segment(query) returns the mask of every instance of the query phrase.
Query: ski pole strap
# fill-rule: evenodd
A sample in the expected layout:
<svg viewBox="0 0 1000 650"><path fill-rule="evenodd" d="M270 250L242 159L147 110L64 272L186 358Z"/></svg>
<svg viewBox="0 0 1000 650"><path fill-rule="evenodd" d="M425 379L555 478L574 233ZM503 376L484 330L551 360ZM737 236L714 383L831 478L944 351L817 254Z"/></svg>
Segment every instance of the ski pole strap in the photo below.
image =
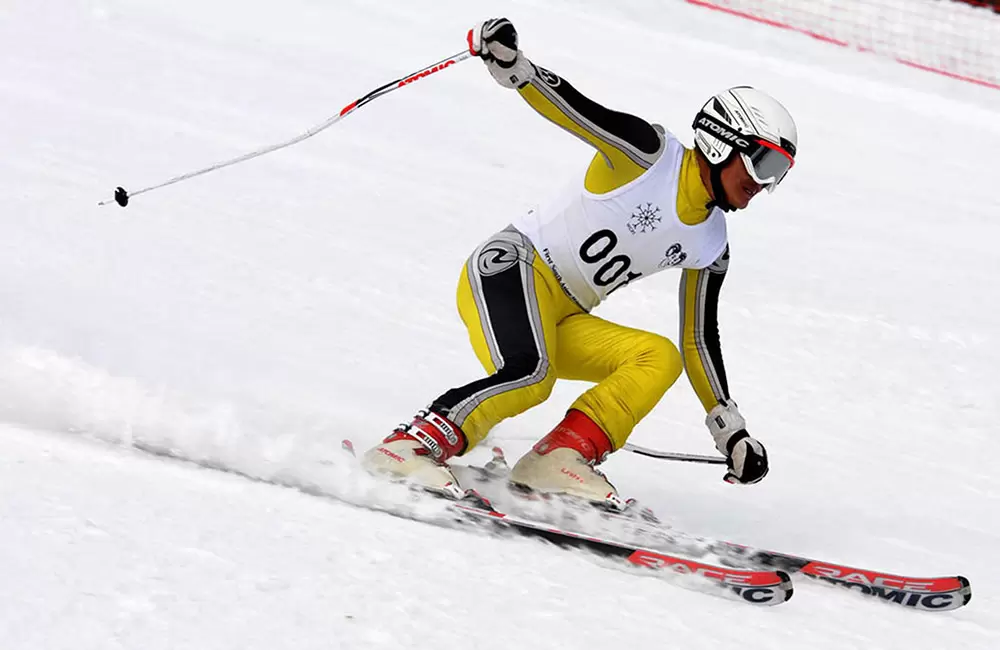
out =
<svg viewBox="0 0 1000 650"><path fill-rule="evenodd" d="M161 183L140 189L130 193L121 187L116 188L114 197L97 203L101 206L116 202L123 207L127 205L130 198L223 168L247 161L301 142L323 131L364 105L395 90L405 87L473 56L469 48L415 72L390 82L370 92L361 98L345 106L340 112L292 139L264 147L232 159L214 164L204 168L177 176Z"/></svg>
<svg viewBox="0 0 1000 650"><path fill-rule="evenodd" d="M622 449L644 456L661 459L705 464L720 465L726 465L726 460L724 457L712 455L702 455L660 451L647 448L629 443L625 443Z"/></svg>

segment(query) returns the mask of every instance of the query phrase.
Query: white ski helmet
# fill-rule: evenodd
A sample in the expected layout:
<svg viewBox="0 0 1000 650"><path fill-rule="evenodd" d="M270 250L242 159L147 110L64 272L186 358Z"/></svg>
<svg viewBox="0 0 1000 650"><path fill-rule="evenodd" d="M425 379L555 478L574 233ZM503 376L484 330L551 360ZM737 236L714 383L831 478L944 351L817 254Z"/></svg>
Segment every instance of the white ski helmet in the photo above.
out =
<svg viewBox="0 0 1000 650"><path fill-rule="evenodd" d="M767 94L748 86L732 87L716 95L705 104L696 116L693 124L696 148L705 156L713 170L712 177L713 188L717 197L723 195L720 178L721 168L735 151L739 153L748 172L752 178L772 192L794 164L797 146L797 130L793 119L783 105ZM716 201L722 208L727 209L724 201Z"/></svg>

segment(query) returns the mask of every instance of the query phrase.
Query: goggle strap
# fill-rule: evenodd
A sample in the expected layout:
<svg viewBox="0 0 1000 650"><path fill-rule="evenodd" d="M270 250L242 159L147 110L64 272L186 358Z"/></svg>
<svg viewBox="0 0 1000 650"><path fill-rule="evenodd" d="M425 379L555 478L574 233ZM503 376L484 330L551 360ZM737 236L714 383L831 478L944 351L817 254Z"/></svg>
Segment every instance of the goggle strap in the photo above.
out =
<svg viewBox="0 0 1000 650"><path fill-rule="evenodd" d="M743 153L750 154L754 148L752 142L756 144L756 140L751 141L747 136L734 130L724 123L704 111L700 111L696 116L693 124L693 128L700 130L722 141L726 144Z"/></svg>

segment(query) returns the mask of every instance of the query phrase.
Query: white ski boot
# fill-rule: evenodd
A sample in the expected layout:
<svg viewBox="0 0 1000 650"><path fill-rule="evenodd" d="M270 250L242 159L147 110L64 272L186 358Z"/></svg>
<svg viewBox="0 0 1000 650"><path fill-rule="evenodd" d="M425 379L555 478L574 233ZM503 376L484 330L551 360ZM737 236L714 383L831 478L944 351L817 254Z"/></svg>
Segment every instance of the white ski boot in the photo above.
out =
<svg viewBox="0 0 1000 650"><path fill-rule="evenodd" d="M625 510L626 504L619 496L615 487L594 467L612 452L611 442L601 428L582 411L570 410L564 419L544 438L516 463L510 474L510 484L545 494L561 494L586 500L619 512Z"/></svg>
<svg viewBox="0 0 1000 650"><path fill-rule="evenodd" d="M419 412L410 424L401 425L381 443L368 451L361 457L361 466L371 473L384 474L403 480L423 489L460 500L465 494L458 481L446 463L448 459L462 452L467 446L466 438L459 427L446 418L428 410Z"/></svg>

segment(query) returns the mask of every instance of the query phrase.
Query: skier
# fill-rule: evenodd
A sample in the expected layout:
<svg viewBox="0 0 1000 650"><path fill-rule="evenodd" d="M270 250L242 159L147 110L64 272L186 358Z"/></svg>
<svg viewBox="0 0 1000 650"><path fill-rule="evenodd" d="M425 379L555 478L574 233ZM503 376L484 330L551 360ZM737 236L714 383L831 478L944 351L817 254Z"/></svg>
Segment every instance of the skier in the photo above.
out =
<svg viewBox="0 0 1000 650"><path fill-rule="evenodd" d="M749 87L734 87L711 98L694 118L695 149L688 149L670 133L633 115L612 111L590 100L561 77L531 62L518 48L517 32L511 22L499 17L479 24L468 33L469 46L501 86L515 90L540 114L598 149L586 172L546 206L531 211L485 241L470 255L459 279L458 308L476 354L489 376L447 391L363 456L364 468L398 477L428 489L459 497L464 493L446 462L479 444L497 423L546 401L558 377L596 383L573 403L563 420L515 464L509 477L512 484L543 493L559 493L621 509L617 491L595 466L623 445L637 423L650 412L684 369L707 413L706 424L728 466L725 481L744 484L758 483L769 471L765 446L748 434L744 418L730 396L718 337L717 302L729 262L725 213L744 208L763 187L772 192L793 165L797 140L796 126L786 109L769 95ZM666 268L680 268L681 348L662 336L609 322L589 313L612 292Z"/></svg>

